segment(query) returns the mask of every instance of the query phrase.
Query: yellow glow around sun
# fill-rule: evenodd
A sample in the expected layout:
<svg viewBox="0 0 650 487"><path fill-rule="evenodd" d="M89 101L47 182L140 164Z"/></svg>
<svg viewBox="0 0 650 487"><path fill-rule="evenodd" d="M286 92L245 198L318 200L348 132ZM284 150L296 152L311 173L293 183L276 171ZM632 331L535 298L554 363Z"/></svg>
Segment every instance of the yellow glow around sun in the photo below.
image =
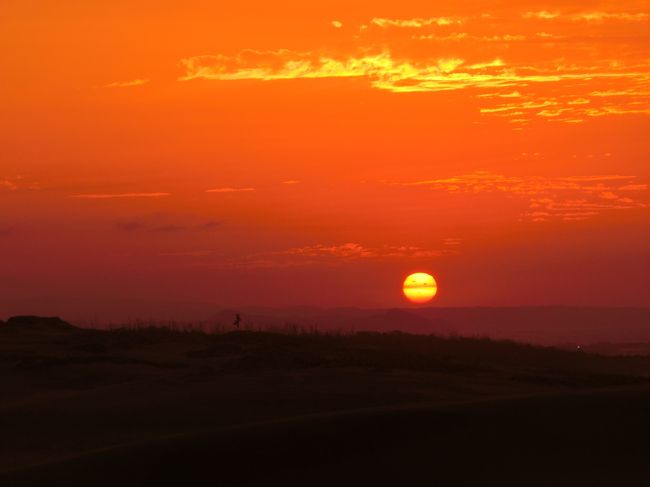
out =
<svg viewBox="0 0 650 487"><path fill-rule="evenodd" d="M403 287L403 294L412 302L422 304L431 300L437 294L437 284L434 278L430 274L418 272L410 275L404 280Z"/></svg>

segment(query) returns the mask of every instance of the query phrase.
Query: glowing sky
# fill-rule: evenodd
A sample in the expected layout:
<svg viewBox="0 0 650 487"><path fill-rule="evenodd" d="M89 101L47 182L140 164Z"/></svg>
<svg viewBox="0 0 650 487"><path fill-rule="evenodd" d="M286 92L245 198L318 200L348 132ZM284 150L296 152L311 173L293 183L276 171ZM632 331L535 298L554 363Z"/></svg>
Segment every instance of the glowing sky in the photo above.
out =
<svg viewBox="0 0 650 487"><path fill-rule="evenodd" d="M210 301L221 304L402 306L401 283L408 272L423 271L433 273L441 286L435 305L601 304L606 305L648 305L650 243L650 1L449 2L242 2L122 0L108 2L4 0L0 6L0 52L3 60L0 105L0 304L49 298L91 303L124 298Z"/></svg>

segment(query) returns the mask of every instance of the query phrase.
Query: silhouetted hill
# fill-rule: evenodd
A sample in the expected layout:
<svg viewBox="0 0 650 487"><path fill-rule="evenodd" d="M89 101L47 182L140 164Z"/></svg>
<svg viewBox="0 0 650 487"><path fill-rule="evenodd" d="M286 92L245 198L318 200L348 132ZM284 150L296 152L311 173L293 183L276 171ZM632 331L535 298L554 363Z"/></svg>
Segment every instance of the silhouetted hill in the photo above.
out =
<svg viewBox="0 0 650 487"><path fill-rule="evenodd" d="M0 322L0 332L17 333L27 332L32 333L67 333L79 330L80 329L65 321L58 317L22 316L13 316L8 319L6 323Z"/></svg>
<svg viewBox="0 0 650 487"><path fill-rule="evenodd" d="M399 308L386 310L351 308L250 308L244 307L219 311L210 321L230 326L236 313L240 313L244 319L244 324L256 329L290 324L324 330L361 331L388 331L397 330L417 334L455 334L463 336L487 336L497 339L506 339L545 345L572 343L584 345L597 343L650 342L650 308L559 307L475 307L449 308L427 307Z"/></svg>
<svg viewBox="0 0 650 487"><path fill-rule="evenodd" d="M0 335L0 427L0 486L147 486L215 484L233 486L274 485L443 485L645 485L636 481L647 473L650 391L650 357L611 357L487 339L412 335L396 332L319 333L235 331L211 335L195 330L140 326L108 330L77 329L57 318L22 317L0 326L32 331ZM365 316L377 326L396 320L414 320L411 311L391 310Z"/></svg>
<svg viewBox="0 0 650 487"><path fill-rule="evenodd" d="M254 329L292 325L307 329L316 327L325 331L373 330L377 331L400 330L418 334L457 334L465 336L488 336L499 339L508 339L546 345L573 343L585 346L598 343L637 343L650 342L650 308L610 307L542 306L516 307L441 307L430 305L398 308L408 314L395 315L389 324L378 317L391 311L387 309L367 309L351 307L331 308L300 306L275 308L258 306L220 307L213 303L166 300L103 300L101 305L81 299L72 301L60 298L39 299L38 304L31 300L16 302L4 301L0 295L0 316L31 314L67 316L75 323L87 323L99 326L114 323L122 323L136 319L153 321L202 322L211 327L218 325L223 329L231 328L236 313L240 313L244 320L244 328Z"/></svg>
<svg viewBox="0 0 650 487"><path fill-rule="evenodd" d="M231 309L225 309L214 315L210 321L227 325L231 324L236 313L240 313L243 318L243 324L253 329L263 329L293 325L307 330L316 328L325 331L340 331L344 332L367 331L383 332L396 331L418 334L445 334L453 331L433 320L418 314L412 310L398 308L386 309L336 308L298 307L294 308L253 308Z"/></svg>

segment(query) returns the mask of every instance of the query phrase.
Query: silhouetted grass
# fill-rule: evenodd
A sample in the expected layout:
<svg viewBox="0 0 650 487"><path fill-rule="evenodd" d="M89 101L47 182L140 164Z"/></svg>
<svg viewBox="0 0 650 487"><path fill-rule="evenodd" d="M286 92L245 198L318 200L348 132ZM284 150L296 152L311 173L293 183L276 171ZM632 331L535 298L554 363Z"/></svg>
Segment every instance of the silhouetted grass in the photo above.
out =
<svg viewBox="0 0 650 487"><path fill-rule="evenodd" d="M157 322L139 320L121 324L112 324L103 329L65 329L55 337L61 346L54 355L29 359L29 363L41 366L84 363L90 360L108 363L136 363L166 366L195 366L212 371L299 370L318 368L360 368L379 371L401 370L473 376L496 376L517 382L573 386L589 384L595 386L646 380L650 377L650 357L616 357L563 350L483 337L416 335L399 332L347 332L343 330L321 330L292 323L268 328L256 328L250 324L239 329L212 323ZM31 340L39 340L38 335L31 335ZM51 345L54 339L48 336L47 340Z"/></svg>
<svg viewBox="0 0 650 487"><path fill-rule="evenodd" d="M359 367L377 370L414 370L450 374L507 374L515 381L575 384L587 381L595 385L615 383L623 376L633 376L635 381L650 377L650 357L612 357L480 337L414 335L398 332L381 333L365 332L326 331L294 324L257 329L251 326L242 329L198 323L158 322L135 321L122 325L111 325L104 331L88 330L94 341L85 344L88 353L169 344L183 348L183 356L191 361L211 363L221 370L285 369L289 370L322 367Z"/></svg>

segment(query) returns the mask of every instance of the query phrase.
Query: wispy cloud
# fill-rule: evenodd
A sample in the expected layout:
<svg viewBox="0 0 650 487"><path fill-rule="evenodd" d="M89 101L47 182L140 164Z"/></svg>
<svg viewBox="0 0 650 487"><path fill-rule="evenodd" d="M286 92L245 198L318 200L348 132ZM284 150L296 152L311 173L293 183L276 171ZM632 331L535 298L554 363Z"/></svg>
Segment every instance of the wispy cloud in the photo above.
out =
<svg viewBox="0 0 650 487"><path fill-rule="evenodd" d="M526 19L546 19L544 20L554 19L560 17L560 12L554 11L541 10L539 11L531 11L523 13L522 17Z"/></svg>
<svg viewBox="0 0 650 487"><path fill-rule="evenodd" d="M400 28L419 28L431 26L441 26L458 25L463 23L463 19L459 17L438 17L420 18L398 19L375 17L370 22L370 24L383 28L395 27Z"/></svg>
<svg viewBox="0 0 650 487"><path fill-rule="evenodd" d="M23 190L35 190L40 189L40 184L37 182L28 180L27 178L21 175L11 176L0 177L0 191L9 191L13 192Z"/></svg>
<svg viewBox="0 0 650 487"><path fill-rule="evenodd" d="M17 183L14 179L4 178L6 179L0 179L0 188L11 191L16 191L19 187Z"/></svg>
<svg viewBox="0 0 650 487"><path fill-rule="evenodd" d="M501 85L509 81L502 76L489 76L476 77L470 74L483 68L504 65L501 61L490 60L482 63L465 66L463 70L457 69L464 64L464 60L456 58L440 58L416 63L408 60L397 60L388 52L342 59L283 50L273 51L260 51L246 50L233 57L219 55L211 56L198 56L181 60L186 72L179 80L205 79L225 81L253 79L264 80L308 79L329 78L368 78L374 87L398 92L403 91L443 91L483 85Z"/></svg>
<svg viewBox="0 0 650 487"><path fill-rule="evenodd" d="M448 237L443 240L443 245L448 246L457 246L461 245L462 241L462 239L455 237Z"/></svg>
<svg viewBox="0 0 650 487"><path fill-rule="evenodd" d="M179 81L204 80L222 81L255 80L263 81L348 79L352 82L366 82L371 88L397 93L436 93L451 92L463 96L477 118L502 120L515 130L523 130L533 122L576 124L603 117L650 115L650 61L642 48L646 43L645 24L650 21L650 12L637 6L612 10L602 9L569 11L548 8L524 12L515 7L492 14L395 17L379 16L370 19L357 28L335 33L337 41L328 47L327 43L300 52L282 48L267 50L243 49L237 52L195 56L181 59ZM345 45L340 44L341 36L348 36Z"/></svg>
<svg viewBox="0 0 650 487"><path fill-rule="evenodd" d="M394 245L370 246L355 242L320 244L309 245L289 248L281 251L257 253L242 257L229 259L221 256L218 263L219 267L236 268L281 268L314 265L332 266L370 261L410 260L420 262L430 259L435 259L445 256L459 255L458 245L461 243L454 238L452 244L446 241L440 242L440 248L433 249L410 245ZM197 253L185 254L189 257L208 257L214 252L201 252Z"/></svg>
<svg viewBox="0 0 650 487"><path fill-rule="evenodd" d="M580 20L591 22L602 22L608 20L612 20L632 22L642 22L647 21L650 17L649 13L641 12L636 13L622 12L591 11L589 12L583 12L571 15L570 18L575 21Z"/></svg>
<svg viewBox="0 0 650 487"><path fill-rule="evenodd" d="M251 187L242 187L238 188L232 187L218 187L220 188L215 188L206 190L205 192L210 193L229 193L244 192L248 192L255 191L255 188Z"/></svg>
<svg viewBox="0 0 650 487"><path fill-rule="evenodd" d="M372 257L376 255L373 251L357 243L346 243L338 245L316 245L292 248L282 252L283 254L296 256L313 257L332 256L344 258L365 258Z"/></svg>
<svg viewBox="0 0 650 487"><path fill-rule="evenodd" d="M337 20L333 20L332 22L331 20L331 25L335 28L339 29L343 27L343 23Z"/></svg>
<svg viewBox="0 0 650 487"><path fill-rule="evenodd" d="M306 258L333 258L349 260L367 259L420 258L433 258L452 253L456 253L446 249L425 249L417 246L407 245L394 246L386 245L377 247L367 246L353 242L339 244L321 244L290 248L284 251L274 253L275 256L288 256ZM445 241L442 246L446 245Z"/></svg>
<svg viewBox="0 0 650 487"><path fill-rule="evenodd" d="M486 115L505 118L512 124L526 125L535 119L543 119L549 122L580 123L590 118L609 116L634 115L650 115L650 63L628 67L612 62L586 69L571 65L558 64L555 69L562 73L555 84L559 87L550 97L546 91L538 90L534 85L520 86L514 99L506 100L503 91L477 95L484 100L479 113ZM600 85L601 89L593 90Z"/></svg>
<svg viewBox="0 0 650 487"><path fill-rule="evenodd" d="M471 35L465 32L455 32L446 35L442 35L434 33L415 35L411 36L411 39L418 40L425 40L441 42L451 42L471 41L482 42L507 43L525 41L529 39L528 36L521 34L503 34L481 35Z"/></svg>
<svg viewBox="0 0 650 487"><path fill-rule="evenodd" d="M562 13L558 11L553 11L541 10L539 11L530 11L522 14L522 18L529 19L553 20L557 19L571 21L581 21L601 23L608 20L628 22L642 22L650 20L650 15L646 12L627 12L605 11L586 11L574 13Z"/></svg>
<svg viewBox="0 0 650 487"><path fill-rule="evenodd" d="M334 78L366 78L373 88L399 93L457 91L463 90L472 91L481 105L480 113L485 116L506 118L513 124L524 125L534 119L556 122L576 123L592 117L632 114L650 114L650 97L620 96L621 91L650 92L650 63L628 66L615 62L586 65L551 63L528 65L509 64L500 57L470 63L455 57L416 60L396 58L389 52L385 51L372 55L368 54L358 57L340 58L299 53L287 50L269 51L246 50L233 57L220 55L191 57L182 61L186 73L179 79L185 81L200 79L224 81L245 80L278 80ZM547 85L554 85L554 96L548 96ZM518 93L517 100L505 100L513 93ZM615 94L606 87L618 86ZM474 93L482 89L489 93Z"/></svg>
<svg viewBox="0 0 650 487"><path fill-rule="evenodd" d="M425 187L429 189L459 194L466 193L508 193L521 197L524 201L528 201L528 209L522 216L533 221L542 222L553 218L568 221L584 220L607 211L649 207L639 196L632 197L629 192L639 192L647 190L646 184L634 184L635 177L622 175L599 175L552 177L532 176L509 176L487 172L477 172L458 176L408 182L401 185Z"/></svg>
<svg viewBox="0 0 650 487"><path fill-rule="evenodd" d="M618 188L621 191L644 191L648 189L648 185L646 184L627 184Z"/></svg>
<svg viewBox="0 0 650 487"><path fill-rule="evenodd" d="M130 198L148 198L165 197L170 195L170 193L164 192L135 192L131 193L102 193L80 194L76 194L71 196L72 198L91 199L107 199Z"/></svg>
<svg viewBox="0 0 650 487"><path fill-rule="evenodd" d="M138 78L133 80L121 82L117 81L118 82L111 82L103 86L106 88L123 88L140 86L149 83L150 79L142 79Z"/></svg>
<svg viewBox="0 0 650 487"><path fill-rule="evenodd" d="M115 228L121 232L132 233L144 232L153 233L176 233L194 231L209 231L217 229L222 225L222 221L212 220L195 222L189 221L185 218L177 217L161 214L158 214L134 219L116 221Z"/></svg>
<svg viewBox="0 0 650 487"><path fill-rule="evenodd" d="M194 257L192 258L208 257L217 253L213 250L189 250L191 251L167 252L163 252L158 254L159 256L168 257Z"/></svg>

